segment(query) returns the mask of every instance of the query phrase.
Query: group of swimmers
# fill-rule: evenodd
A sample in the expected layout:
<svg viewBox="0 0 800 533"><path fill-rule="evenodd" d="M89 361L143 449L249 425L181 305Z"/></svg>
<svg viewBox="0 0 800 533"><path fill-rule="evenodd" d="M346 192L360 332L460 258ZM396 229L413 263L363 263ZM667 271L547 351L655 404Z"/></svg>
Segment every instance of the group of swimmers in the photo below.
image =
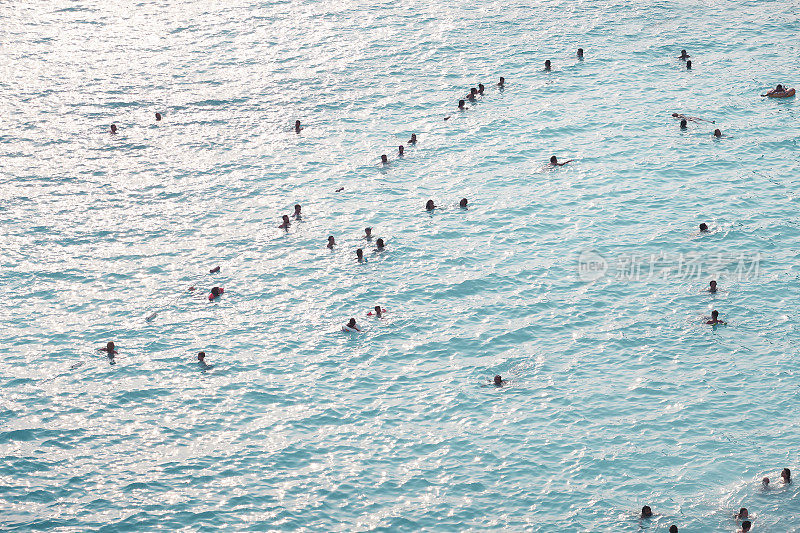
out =
<svg viewBox="0 0 800 533"><path fill-rule="evenodd" d="M741 523L741 528L738 533L747 533L751 531L752 523L749 519L750 517L749 510L745 507L741 507L738 511L734 512L733 518ZM783 484L787 485L791 483L791 472L789 468L783 468L780 475ZM653 513L650 506L643 505L640 516L641 519L648 519L652 517ZM762 488L766 490L770 488L770 478L765 476L762 480ZM678 533L678 526L673 524L669 528L669 533Z"/></svg>

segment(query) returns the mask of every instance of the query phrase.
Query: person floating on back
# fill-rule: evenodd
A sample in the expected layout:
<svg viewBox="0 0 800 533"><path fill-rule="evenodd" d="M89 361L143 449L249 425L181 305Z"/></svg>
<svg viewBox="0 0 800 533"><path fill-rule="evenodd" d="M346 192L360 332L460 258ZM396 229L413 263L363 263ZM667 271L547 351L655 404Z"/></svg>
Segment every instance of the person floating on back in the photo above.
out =
<svg viewBox="0 0 800 533"><path fill-rule="evenodd" d="M289 215L282 215L282 222L279 226L280 229L288 229L290 225Z"/></svg>
<svg viewBox="0 0 800 533"><path fill-rule="evenodd" d="M469 201L465 198L462 198L459 203L459 206L462 208L467 208L468 202Z"/></svg>
<svg viewBox="0 0 800 533"><path fill-rule="evenodd" d="M726 323L718 318L719 314L717 310L713 310L711 314L711 319L705 322L709 325L726 324Z"/></svg>
<svg viewBox="0 0 800 533"><path fill-rule="evenodd" d="M672 115L673 118L677 118L682 120L686 120L689 122L698 122L702 121L706 122L715 123L713 120L709 121L710 120L685 115L674 112Z"/></svg>
<svg viewBox="0 0 800 533"><path fill-rule="evenodd" d="M563 166L571 162L576 161L573 159L571 159L561 163L558 162L557 158L554 154L550 159L550 165L553 166Z"/></svg>

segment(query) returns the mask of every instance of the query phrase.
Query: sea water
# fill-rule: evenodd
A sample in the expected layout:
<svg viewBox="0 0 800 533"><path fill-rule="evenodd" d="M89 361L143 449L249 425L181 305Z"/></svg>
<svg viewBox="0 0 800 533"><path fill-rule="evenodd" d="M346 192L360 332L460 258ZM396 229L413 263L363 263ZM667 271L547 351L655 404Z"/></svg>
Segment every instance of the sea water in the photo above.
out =
<svg viewBox="0 0 800 533"><path fill-rule="evenodd" d="M115 3L54 1L0 3L0 231L2 235L0 377L0 527L4 530L97 531L640 531L734 531L733 510L748 506L757 531L800 531L800 489L778 482L783 466L800 473L798 421L798 262L800 251L797 101L759 97L778 83L796 85L799 22L796 2L576 1L462 3L340 1ZM460 113L456 102L481 81L486 93ZM277 225L301 203L303 218L284 231ZM367 226L387 243L383 253L362 237ZM673 111L705 119L681 131ZM114 341L120 354L111 360L95 349ZM343 334L340 327L353 316L364 332ZM557 169L546 165L550 155L577 160ZM413 132L419 137L400 160L395 153ZM713 308L727 324L713 328L704 323ZM213 303L205 298L212 286L224 286L225 294ZM388 309L381 320L365 316L376 304ZM643 504L657 513L650 521L637 518ZM692 55L691 71L677 57L683 48ZM195 355L202 349L211 368L199 368ZM508 381L501 389L488 385L496 373ZM719 280L719 293L704 292L711 278Z"/></svg>

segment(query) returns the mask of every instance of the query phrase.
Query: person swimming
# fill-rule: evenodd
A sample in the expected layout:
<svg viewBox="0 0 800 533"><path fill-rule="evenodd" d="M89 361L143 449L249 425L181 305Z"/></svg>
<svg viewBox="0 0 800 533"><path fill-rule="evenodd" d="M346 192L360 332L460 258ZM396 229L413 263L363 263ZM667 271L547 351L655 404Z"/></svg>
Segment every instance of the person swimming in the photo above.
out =
<svg viewBox="0 0 800 533"><path fill-rule="evenodd" d="M213 274L216 273L220 272L220 266L217 266L211 269L210 269L209 273Z"/></svg>
<svg viewBox="0 0 800 533"><path fill-rule="evenodd" d="M504 77L501 76L499 79L499 81L497 84L497 86L503 88L505 84L505 80Z"/></svg>
<svg viewBox="0 0 800 533"><path fill-rule="evenodd" d="M432 199L430 199L426 202L425 207L425 208L427 211L431 211L437 207Z"/></svg>
<svg viewBox="0 0 800 533"><path fill-rule="evenodd" d="M224 293L224 288L222 287L218 287L214 286L216 287L212 287L210 294L208 296L208 301L212 301Z"/></svg>
<svg viewBox="0 0 800 533"><path fill-rule="evenodd" d="M294 218L298 220L301 219L301 209L302 209L300 204L295 204L294 209L294 215L293 213Z"/></svg>
<svg viewBox="0 0 800 533"><path fill-rule="evenodd" d="M462 198L459 203L459 206L462 208L467 208L468 202L469 201L465 198Z"/></svg>
<svg viewBox="0 0 800 533"><path fill-rule="evenodd" d="M298 133L303 129L301 126L301 122L300 120L296 120L294 129L296 133Z"/></svg>
<svg viewBox="0 0 800 533"><path fill-rule="evenodd" d="M115 124L111 124L110 128L110 132L113 136L113 134L117 134L117 127Z"/></svg>
<svg viewBox="0 0 800 533"><path fill-rule="evenodd" d="M356 251L357 259L359 262L363 262L364 260L363 253L363 249L359 248Z"/></svg>
<svg viewBox="0 0 800 533"><path fill-rule="evenodd" d="M717 291L717 282L713 280L711 282L710 280L708 292L712 293L716 293Z"/></svg>
<svg viewBox="0 0 800 533"><path fill-rule="evenodd" d="M748 520L746 520L742 522L742 524L741 533L747 533L751 531L752 523Z"/></svg>
<svg viewBox="0 0 800 533"><path fill-rule="evenodd" d="M680 128L682 129L686 129L687 127L687 120L685 119L681 119L680 124Z"/></svg>
<svg viewBox="0 0 800 533"><path fill-rule="evenodd" d="M355 318L350 318L347 324L342 329L345 331L355 331L360 332L361 330L357 327Z"/></svg>
<svg viewBox="0 0 800 533"><path fill-rule="evenodd" d="M206 365L205 360L206 355L205 352L202 351L198 353L197 358L198 362L202 365Z"/></svg>
<svg viewBox="0 0 800 533"><path fill-rule="evenodd" d="M691 70L692 68L692 62L693 61L690 60L686 61L686 68L687 70Z"/></svg>
<svg viewBox="0 0 800 533"><path fill-rule="evenodd" d="M415 133L412 133L411 136L410 141L409 139L408 144L416 144L417 140L417 137Z"/></svg>
<svg viewBox="0 0 800 533"><path fill-rule="evenodd" d="M578 48L577 51L577 56L579 59L583 59L584 55L584 51L583 48Z"/></svg>
<svg viewBox="0 0 800 533"><path fill-rule="evenodd" d="M744 507L742 507L738 512L734 514L734 518L739 519L744 519L748 518L749 512L748 514L748 509Z"/></svg>
<svg viewBox="0 0 800 533"><path fill-rule="evenodd" d="M544 69L546 71L550 71L551 69L551 62L550 60L546 60L544 66L545 64Z"/></svg>
<svg viewBox="0 0 800 533"><path fill-rule="evenodd" d="M505 380L499 375L495 375L493 379L493 385L496 387L501 387L507 383L507 380Z"/></svg>
<svg viewBox="0 0 800 533"><path fill-rule="evenodd" d="M384 245L384 241L382 238L378 238L376 241L376 247L378 251L382 251L384 249L385 243Z"/></svg>
<svg viewBox="0 0 800 533"><path fill-rule="evenodd" d="M363 237L367 240L371 240L372 238L372 228L370 227L366 227L365 230L365 237Z"/></svg>
<svg viewBox="0 0 800 533"><path fill-rule="evenodd" d="M283 221L279 226L279 228L288 230L290 223L289 216L287 215L282 215L282 219Z"/></svg>
<svg viewBox="0 0 800 533"><path fill-rule="evenodd" d="M478 91L475 87L471 88L469 93L466 96L466 98L472 101L475 101Z"/></svg>
<svg viewBox="0 0 800 533"><path fill-rule="evenodd" d="M701 223L700 222L699 227L700 232L704 232L702 233L708 232L708 227L706 223Z"/></svg>
<svg viewBox="0 0 800 533"><path fill-rule="evenodd" d="M553 166L563 166L576 160L572 159L566 161L562 163L559 163L556 156L554 154L550 159L550 165Z"/></svg>
<svg viewBox="0 0 800 533"><path fill-rule="evenodd" d="M716 138L721 138L722 134L720 129L715 129L713 133L713 136Z"/></svg>
<svg viewBox="0 0 800 533"><path fill-rule="evenodd" d="M762 488L768 488L770 483L770 481L769 477L765 477L763 478L762 479Z"/></svg>
<svg viewBox="0 0 800 533"><path fill-rule="evenodd" d="M641 518L648 518L652 517L652 511L650 507L646 505L642 507L641 514Z"/></svg>
<svg viewBox="0 0 800 533"><path fill-rule="evenodd" d="M402 145L401 144L398 148L398 155L399 157L403 157L404 155L404 146Z"/></svg>
<svg viewBox="0 0 800 533"><path fill-rule="evenodd" d="M113 357L113 356L118 354L118 353L115 348L115 343L110 341L105 345L107 346L103 348L99 348L98 351L107 353L109 357Z"/></svg>
<svg viewBox="0 0 800 533"><path fill-rule="evenodd" d="M676 525L671 525L668 533L678 533L678 529Z"/></svg>
<svg viewBox="0 0 800 533"><path fill-rule="evenodd" d="M158 112L156 112L155 115L155 120L157 121L161 121L162 119L162 115Z"/></svg>
<svg viewBox="0 0 800 533"><path fill-rule="evenodd" d="M389 163L388 158L386 154L382 154L384 155L381 155L381 161L383 165L385 165Z"/></svg>
<svg viewBox="0 0 800 533"><path fill-rule="evenodd" d="M684 60L690 57L691 57L684 48L681 51L681 55L677 57L680 59L684 59Z"/></svg>
<svg viewBox="0 0 800 533"><path fill-rule="evenodd" d="M699 122L703 121L706 122L715 123L714 119L710 121L709 120L696 117L689 116L675 112L673 112L672 115L673 118L676 118L690 122Z"/></svg>
<svg viewBox="0 0 800 533"><path fill-rule="evenodd" d="M788 92L782 84L778 84L775 89L769 91L765 94L761 95L762 96L781 96Z"/></svg>
<svg viewBox="0 0 800 533"><path fill-rule="evenodd" d="M786 484L791 483L791 472L789 468L785 468L781 471L780 475L785 485Z"/></svg>
<svg viewBox="0 0 800 533"><path fill-rule="evenodd" d="M464 110L469 109L465 107L465 100L461 99L463 100L459 100L458 105L458 109L463 111Z"/></svg>
<svg viewBox="0 0 800 533"><path fill-rule="evenodd" d="M482 96L484 93L485 88L483 84L479 82L478 87L478 94Z"/></svg>
<svg viewBox="0 0 800 533"><path fill-rule="evenodd" d="M711 319L705 322L709 325L725 324L727 323L723 321L718 318L719 317L719 313L717 310L713 310L711 314Z"/></svg>
<svg viewBox="0 0 800 533"><path fill-rule="evenodd" d="M330 236L328 237L327 248L331 249L333 248L335 244L335 240L333 236Z"/></svg>
<svg viewBox="0 0 800 533"><path fill-rule="evenodd" d="M378 305L377 304L374 308L374 312L372 311L368 312L366 316L374 316L377 318L382 318L384 312L385 314L386 310L386 309L382 308Z"/></svg>

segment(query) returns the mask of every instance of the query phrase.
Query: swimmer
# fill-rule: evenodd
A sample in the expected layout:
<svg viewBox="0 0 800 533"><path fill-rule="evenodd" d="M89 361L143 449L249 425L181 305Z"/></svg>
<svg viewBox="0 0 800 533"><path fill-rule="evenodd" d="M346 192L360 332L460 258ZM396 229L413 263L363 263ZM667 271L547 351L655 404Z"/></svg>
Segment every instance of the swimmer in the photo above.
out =
<svg viewBox="0 0 800 533"><path fill-rule="evenodd" d="M334 249L333 248L335 244L335 240L333 236L330 236L328 237L327 248L332 249Z"/></svg>
<svg viewBox="0 0 800 533"><path fill-rule="evenodd" d="M686 129L687 127L687 120L685 119L681 119L680 124L680 128L682 129Z"/></svg>
<svg viewBox="0 0 800 533"><path fill-rule="evenodd" d="M678 529L676 525L671 525L669 529L669 533L678 533Z"/></svg>
<svg viewBox="0 0 800 533"><path fill-rule="evenodd" d="M461 99L463 100L459 100L458 105L458 109L463 111L464 110L469 109L465 107L465 100Z"/></svg>
<svg viewBox="0 0 800 533"><path fill-rule="evenodd" d="M401 144L398 148L398 155L399 157L403 157L404 155L404 146L402 145Z"/></svg>
<svg viewBox="0 0 800 533"><path fill-rule="evenodd" d="M713 133L714 137L717 138L721 138L722 136L722 134L720 130L719 129L715 129Z"/></svg>
<svg viewBox="0 0 800 533"><path fill-rule="evenodd" d="M648 518L652 517L652 511L650 507L646 505L642 507L641 516L641 518Z"/></svg>
<svg viewBox="0 0 800 533"><path fill-rule="evenodd" d="M769 486L770 481L769 477L764 477L762 480L762 488L768 488Z"/></svg>
<svg viewBox="0 0 800 533"><path fill-rule="evenodd" d="M700 121L714 123L716 122L712 120L711 121L697 117L688 116L683 114L676 113L672 113L672 117L675 118L688 120L686 121L691 122L702 122Z"/></svg>
<svg viewBox="0 0 800 533"><path fill-rule="evenodd" d="M217 266L213 268L208 271L212 274L220 272L220 268L221 267Z"/></svg>
<svg viewBox="0 0 800 533"><path fill-rule="evenodd" d="M726 324L726 323L718 318L719 314L717 310L713 310L711 314L711 319L705 323L709 325Z"/></svg>
<svg viewBox="0 0 800 533"><path fill-rule="evenodd" d="M738 512L734 514L734 518L739 519L747 519L749 514L747 508L742 507Z"/></svg>
<svg viewBox="0 0 800 533"><path fill-rule="evenodd" d="M363 262L364 260L363 253L363 249L360 248L356 250L356 252L357 258L359 262Z"/></svg>
<svg viewBox="0 0 800 533"><path fill-rule="evenodd" d="M717 291L717 282L713 280L711 281L710 282L708 292L712 293L716 293Z"/></svg>
<svg viewBox="0 0 800 533"><path fill-rule="evenodd" d="M707 224L703 223L701 223L700 222L699 227L700 232L704 232L702 233L708 232L708 228Z"/></svg>
<svg viewBox="0 0 800 533"><path fill-rule="evenodd" d="M372 238L372 228L370 227L366 227L365 230L365 237L363 237L367 240L371 240Z"/></svg>
<svg viewBox="0 0 800 533"><path fill-rule="evenodd" d="M684 60L690 57L691 57L684 48L681 51L681 55L677 57L680 59L684 59Z"/></svg>
<svg viewBox="0 0 800 533"><path fill-rule="evenodd" d="M389 163L388 158L386 154L382 154L384 155L381 155L381 161L383 165L385 165Z"/></svg>
<svg viewBox="0 0 800 533"><path fill-rule="evenodd" d="M425 207L427 211L431 211L437 207L434 203L433 200L428 200L425 205Z"/></svg>
<svg viewBox="0 0 800 533"><path fill-rule="evenodd" d="M293 213L294 218L298 220L301 219L301 205L299 204L295 204L294 209L294 215Z"/></svg>
<svg viewBox="0 0 800 533"><path fill-rule="evenodd" d="M340 192L344 191L344 187L341 187L337 189L336 188L335 192Z"/></svg>
<svg viewBox="0 0 800 533"><path fill-rule="evenodd" d="M381 308L382 307L376 305L374 308L374 312L372 311L368 312L366 316L375 316L378 318L382 318L384 312L385 314L386 310L387 309Z"/></svg>
<svg viewBox="0 0 800 533"><path fill-rule="evenodd" d="M747 533L752 530L751 529L752 524L749 520L745 520L744 522L743 520L742 526L741 533Z"/></svg>
<svg viewBox="0 0 800 533"><path fill-rule="evenodd" d="M480 94L482 96L484 93L485 88L483 84L479 82L478 87L478 94Z"/></svg>
<svg viewBox="0 0 800 533"><path fill-rule="evenodd" d="M384 241L382 238L378 238L376 242L376 247L378 251L382 251L384 248Z"/></svg>
<svg viewBox="0 0 800 533"><path fill-rule="evenodd" d="M462 198L459 203L459 206L462 208L467 208L468 202L469 201L465 198Z"/></svg>
<svg viewBox="0 0 800 533"><path fill-rule="evenodd" d="M508 382L505 380L499 375L495 375L493 379L493 385L496 387L501 387Z"/></svg>
<svg viewBox="0 0 800 533"><path fill-rule="evenodd" d="M300 120L296 120L294 129L296 133L299 133L302 129Z"/></svg>
<svg viewBox="0 0 800 533"><path fill-rule="evenodd" d="M115 348L115 343L110 341L105 345L107 346L103 348L99 348L98 351L108 353L109 357L113 357L113 356L118 354L118 353Z"/></svg>
<svg viewBox="0 0 800 533"><path fill-rule="evenodd" d="M784 468L780 474L782 479L785 485L786 484L791 483L791 472L789 468Z"/></svg>
<svg viewBox="0 0 800 533"><path fill-rule="evenodd" d="M577 51L577 55L578 59L583 59L584 55L584 51L583 48L578 48Z"/></svg>
<svg viewBox="0 0 800 533"><path fill-rule="evenodd" d="M361 330L357 327L356 322L354 318L350 318L346 326L345 327L350 329L356 331L360 332Z"/></svg>
<svg viewBox="0 0 800 533"><path fill-rule="evenodd" d="M283 215L282 218L283 222L279 225L279 228L288 230L290 223L289 216L287 215Z"/></svg>
<svg viewBox="0 0 800 533"><path fill-rule="evenodd" d="M117 126L114 124L113 123L110 127L110 132L112 135L117 134Z"/></svg>
<svg viewBox="0 0 800 533"><path fill-rule="evenodd" d="M768 96L779 96L784 94L787 92L785 88L782 84L778 84L775 89L769 91L765 94L760 96L763 96L761 97Z"/></svg>
<svg viewBox="0 0 800 533"><path fill-rule="evenodd" d="M205 360L205 356L206 356L205 352L202 351L198 353L197 358L198 361L200 365L206 365Z"/></svg>
<svg viewBox="0 0 800 533"><path fill-rule="evenodd" d="M692 61L690 60L689 59L686 63L686 68L687 70L691 70L692 68Z"/></svg>
<svg viewBox="0 0 800 533"><path fill-rule="evenodd" d="M501 76L499 79L499 81L497 84L498 87L504 87L505 81L504 77Z"/></svg>
<svg viewBox="0 0 800 533"><path fill-rule="evenodd" d="M161 121L162 119L162 115L158 112L156 112L155 115L155 120L157 121Z"/></svg>
<svg viewBox="0 0 800 533"><path fill-rule="evenodd" d="M211 292L208 296L209 301L212 301L219 296L224 293L224 288L214 286L216 287L212 287Z"/></svg>
<svg viewBox="0 0 800 533"><path fill-rule="evenodd" d="M477 89L473 87L473 88L470 89L470 94L469 92L466 96L466 98L472 101L474 101L478 93Z"/></svg>
<svg viewBox="0 0 800 533"><path fill-rule="evenodd" d="M551 69L551 61L546 59L544 69L546 71L550 71Z"/></svg>
<svg viewBox="0 0 800 533"><path fill-rule="evenodd" d="M550 165L553 166L563 166L576 160L572 159L566 161L562 163L559 163L556 156L554 154L550 159Z"/></svg>
<svg viewBox="0 0 800 533"><path fill-rule="evenodd" d="M417 140L417 137L415 133L412 133L411 136L410 141L409 139L408 144L416 144Z"/></svg>

